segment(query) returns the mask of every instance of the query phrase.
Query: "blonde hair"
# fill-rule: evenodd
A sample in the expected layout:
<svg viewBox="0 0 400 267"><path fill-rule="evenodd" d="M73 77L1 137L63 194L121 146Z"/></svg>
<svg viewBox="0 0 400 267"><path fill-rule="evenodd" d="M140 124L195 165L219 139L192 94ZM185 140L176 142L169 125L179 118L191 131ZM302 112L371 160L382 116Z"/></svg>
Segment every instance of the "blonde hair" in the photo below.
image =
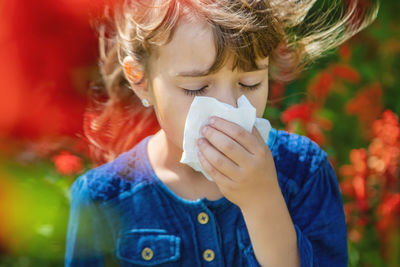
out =
<svg viewBox="0 0 400 267"><path fill-rule="evenodd" d="M130 56L144 68L143 78L138 84L150 79L151 75L149 60L150 55L157 52L157 47L168 43L172 38L177 21L183 16L189 19L195 15L205 19L213 30L217 55L212 69L213 73L223 66L229 50L235 56L234 67L245 71L254 68L256 57L270 57L270 77L274 80L285 82L295 79L310 63L336 47L370 24L376 18L379 7L379 1L369 0L370 5L366 6L366 0L320 1L312 0L139 0L122 0L112 7L106 6L103 19L95 21L94 25L99 35L99 66L101 81L93 85L89 93L90 103L84 117L84 132L89 144L89 150L96 165L111 161L119 154L131 148L146 136L159 130L159 126L153 110L142 106L138 98L130 88L122 69L122 61L125 56Z"/></svg>

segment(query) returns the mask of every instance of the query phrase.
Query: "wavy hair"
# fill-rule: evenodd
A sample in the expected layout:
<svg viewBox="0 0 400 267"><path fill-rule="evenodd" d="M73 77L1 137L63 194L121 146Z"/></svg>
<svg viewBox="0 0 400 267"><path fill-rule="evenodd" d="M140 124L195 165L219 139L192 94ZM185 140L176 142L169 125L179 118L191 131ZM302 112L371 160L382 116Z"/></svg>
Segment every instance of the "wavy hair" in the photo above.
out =
<svg viewBox="0 0 400 267"><path fill-rule="evenodd" d="M377 15L379 4L378 0L350 0L334 1L312 0L128 0L121 0L110 6L105 6L103 18L94 20L93 26L98 34L99 42L99 68L100 76L98 81L94 81L89 91L89 104L84 115L84 135L89 145L90 155L96 166L110 161L123 152L128 150L149 134L153 134L160 129L153 108L144 108L131 88L124 74L122 67L122 59L128 54L144 68L144 77L138 84L150 79L151 75L149 64L150 55L157 52L157 47L168 43L172 38L177 21L184 16L189 19L195 15L205 19L212 28L217 56L211 69L214 73L223 66L229 51L234 53L234 66L244 70L254 68L256 57L269 57L270 75L272 80L288 82L296 78L308 65L345 41L373 22Z"/></svg>

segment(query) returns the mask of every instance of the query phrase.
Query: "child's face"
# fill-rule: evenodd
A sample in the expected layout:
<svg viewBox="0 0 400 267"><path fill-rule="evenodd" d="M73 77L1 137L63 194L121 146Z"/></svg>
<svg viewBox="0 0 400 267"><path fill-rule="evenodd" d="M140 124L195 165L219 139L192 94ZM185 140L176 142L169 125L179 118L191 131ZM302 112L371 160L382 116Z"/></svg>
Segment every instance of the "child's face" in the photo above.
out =
<svg viewBox="0 0 400 267"><path fill-rule="evenodd" d="M184 89L195 91L206 86L203 96L213 97L220 101L237 107L236 101L243 93L257 110L257 117L262 117L266 105L268 94L268 68L265 68L268 63L268 58L258 61L257 64L265 69L250 72L244 72L232 71L233 59L231 55L226 64L217 72L209 76L197 77L185 77L182 73L207 70L212 64L216 56L212 31L210 27L201 20L191 22L182 19L177 26L174 36L170 43L158 49L158 58L151 61L152 81L152 87L149 92L148 98L153 105L159 122L167 137L177 146L182 149L183 136L186 117L195 95L187 95ZM252 86L260 83L259 88L251 90L243 86Z"/></svg>

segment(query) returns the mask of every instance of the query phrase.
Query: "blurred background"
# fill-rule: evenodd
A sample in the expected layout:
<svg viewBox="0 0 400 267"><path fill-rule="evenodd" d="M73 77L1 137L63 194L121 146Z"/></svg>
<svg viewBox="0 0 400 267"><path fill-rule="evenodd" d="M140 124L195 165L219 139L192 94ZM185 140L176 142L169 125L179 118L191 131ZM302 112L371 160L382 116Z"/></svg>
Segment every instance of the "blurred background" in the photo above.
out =
<svg viewBox="0 0 400 267"><path fill-rule="evenodd" d="M38 0L34 1L16 0L2 0L0 4L0 208L0 266L62 266L69 209L69 187L78 176L93 167L83 135L83 115L87 102L87 90L90 82L98 77L97 68L98 47L96 35L91 27L90 17L101 15L103 1L81 0ZM264 117L269 119L274 128L286 130L308 136L322 147L328 154L337 174L344 200L348 233L349 255L349 266L400 266L400 128L399 124L400 104L400 6L399 1L382 1L377 20L373 24L313 65L297 80L289 84L271 83L269 101Z"/></svg>

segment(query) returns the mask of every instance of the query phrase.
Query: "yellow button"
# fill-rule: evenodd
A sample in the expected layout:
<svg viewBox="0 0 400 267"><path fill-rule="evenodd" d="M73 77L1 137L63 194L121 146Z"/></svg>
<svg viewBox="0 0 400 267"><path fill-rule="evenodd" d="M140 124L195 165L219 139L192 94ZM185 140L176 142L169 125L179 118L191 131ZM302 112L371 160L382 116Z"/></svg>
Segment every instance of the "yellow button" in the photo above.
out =
<svg viewBox="0 0 400 267"><path fill-rule="evenodd" d="M204 260L208 261L208 262L212 261L215 257L215 254L213 250L209 249L208 249L203 252L203 256Z"/></svg>
<svg viewBox="0 0 400 267"><path fill-rule="evenodd" d="M200 212L198 215L198 222L202 224L206 224L209 220L209 218L208 214L204 212Z"/></svg>
<svg viewBox="0 0 400 267"><path fill-rule="evenodd" d="M145 260L151 260L153 257L153 252L151 248L146 247L146 249L145 247L142 251L142 258Z"/></svg>

